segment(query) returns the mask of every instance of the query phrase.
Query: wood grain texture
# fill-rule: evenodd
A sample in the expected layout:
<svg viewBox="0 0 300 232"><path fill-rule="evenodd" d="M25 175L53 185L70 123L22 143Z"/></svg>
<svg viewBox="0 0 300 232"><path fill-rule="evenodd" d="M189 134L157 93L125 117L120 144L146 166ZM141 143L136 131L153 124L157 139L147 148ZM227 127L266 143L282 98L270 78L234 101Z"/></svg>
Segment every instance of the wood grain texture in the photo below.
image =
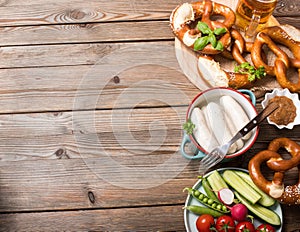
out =
<svg viewBox="0 0 300 232"><path fill-rule="evenodd" d="M300 17L295 17L291 16L289 17L282 17L278 18L278 22L283 25L285 24L292 25L298 29L300 29Z"/></svg>
<svg viewBox="0 0 300 232"><path fill-rule="evenodd" d="M2 27L0 31L0 36L4 38L0 41L0 46L28 45L53 44L75 43L108 42L137 41L141 40L145 41L149 40L168 39L172 39L173 37L168 21L143 21L141 22L117 22L112 25L111 23L96 23L74 24L55 25L27 26L6 27Z"/></svg>
<svg viewBox="0 0 300 232"><path fill-rule="evenodd" d="M183 158L179 151L183 133L182 128L188 104L200 91L188 81L179 68L174 51L174 36L169 26L169 16L174 7L186 1L130 0L118 0L114 1L98 0L85 1L49 0L0 0L0 170L0 231L185 231L182 210L187 194L182 192L183 187L192 186L197 180L199 161L190 161ZM261 131L254 146L243 156L228 162L225 166L248 168L247 164L253 155L265 148L273 138L285 136L300 142L300 130L278 130L264 122L261 126ZM298 1L280 1L274 13L278 21L300 28L299 20ZM291 231L299 229L300 220L297 207L283 206L284 222L284 231ZM297 170L293 169L285 179L289 183L295 183ZM215 167L224 167L223 163ZM256 108L262 109L259 103ZM264 171L270 178L270 173Z"/></svg>
<svg viewBox="0 0 300 232"><path fill-rule="evenodd" d="M52 212L30 213L0 215L1 226L0 231L122 231L127 230L140 231L144 231L146 226L145 221L150 229L148 230L163 231L186 231L184 225L183 218L182 205L175 206L127 208L102 210L77 211L61 212ZM286 217L283 226L283 231L297 231L299 228L299 221L293 220L293 217ZM295 214L298 212L298 208L294 207L284 208L283 211L288 210Z"/></svg>
<svg viewBox="0 0 300 232"><path fill-rule="evenodd" d="M176 224L178 219L183 217L181 208L187 195L181 191L184 187L193 185L196 180L195 173L199 165L195 162L189 163L178 155L177 165L171 165L166 169L149 176L149 184L158 184L153 187L145 186L144 178L134 177L128 172L120 176L120 172L116 167L109 170L107 164L98 159L81 160L75 159L31 162L1 162L1 199L0 203L1 213L13 211L13 214L0 214L1 228L5 228L11 231L36 229L52 231L49 226L57 225L59 230L64 230L66 225L71 231L80 225L85 229L103 225L114 229L113 224L119 224L106 221L106 214L118 221L120 211L127 215L120 217L127 221L120 230L131 228L139 228L139 222L132 223L131 218L139 212L145 210L152 216L151 212L156 209L161 210L161 217L169 222L169 217L173 216ZM297 207L283 206L284 220L283 228L296 229L300 222L299 218L295 216L298 209ZM107 175L98 176L85 164L90 161L103 164L97 167L106 170ZM166 215L162 212L169 211L168 204L175 204L176 211ZM149 226L169 231L158 221ZM95 216L99 221L95 226L85 217L86 213L92 221ZM42 212L50 210L73 210L69 212ZM137 156L137 159L145 159L146 157ZM102 231L102 226L94 229ZM172 174L177 177L168 179ZM75 219L79 219L69 222L69 218ZM159 161L162 156L155 156ZM184 225L173 225L180 228ZM124 186L126 182L127 188L117 186ZM35 222L37 217L42 218ZM182 169L179 174L177 169ZM162 179L167 181L162 184ZM181 166L178 161L182 161ZM25 211L21 214L16 213ZM139 189L136 187L144 187Z"/></svg>
<svg viewBox="0 0 300 232"><path fill-rule="evenodd" d="M158 106L166 106L187 105L199 91L191 83L186 81L186 77L178 70L171 69L167 67L155 65L148 65L136 66L132 63L132 68L121 72L110 70L109 67L99 66L95 67L91 66L86 66L54 68L12 69L0 70L4 78L1 79L2 86L0 98L0 104L3 106L0 111L3 113L18 112L68 111L80 109L97 109L126 108Z"/></svg>
<svg viewBox="0 0 300 232"><path fill-rule="evenodd" d="M278 17L294 16L299 17L298 12L300 8L300 1L296 0L295 1L285 0L278 0L277 6L276 7L274 13L275 16ZM298 25L299 27L299 24Z"/></svg>
<svg viewBox="0 0 300 232"><path fill-rule="evenodd" d="M55 2L47 0L43 1L37 0L31 0L21 4L19 0L3 0L0 4L0 26L6 26L37 25L87 23L100 22L132 21L141 20L168 20L169 17L172 10L178 5L186 1L161 1L157 0L149 1L127 1L119 0L112 2L108 2L104 0L97 1L93 0L87 2L83 2L78 0L70 2L64 0ZM276 17L285 16L297 16L300 2L298 1L279 0L274 14Z"/></svg>
<svg viewBox="0 0 300 232"><path fill-rule="evenodd" d="M191 186L198 179L194 172L197 166L190 166L188 161L183 158L178 152L169 159L165 159L165 154L155 155L133 155L121 156L114 160L110 157L106 157L104 154L95 158L71 159L49 160L10 162L1 162L1 176L0 180L1 186L0 190L1 194L0 206L1 212L18 212L35 211L89 209L96 208L103 209L107 208L160 205L175 204L183 204L187 195L181 191L187 186Z"/></svg>
<svg viewBox="0 0 300 232"><path fill-rule="evenodd" d="M132 154L167 154L173 152L177 152L182 136L182 132L181 127L185 120L186 106L182 107L168 107L137 109L124 109L106 110L51 113L27 114L17 114L12 117L8 115L0 115L1 130L9 133L0 134L0 159L3 161L9 161L47 159L76 158L87 157L98 157L105 152L115 156L129 153Z"/></svg>
<svg viewBox="0 0 300 232"><path fill-rule="evenodd" d="M135 0L131 1L118 0L111 2L104 0L92 0L88 1L72 0L72 2L64 0L57 1L43 0L30 0L25 3L16 0L0 1L0 25L3 26L31 25L52 24L86 23L93 22L107 22L126 21L167 19L169 16L171 11L179 4L185 2L181 0L177 1L161 1L157 0L149 1L144 0L136 1Z"/></svg>
<svg viewBox="0 0 300 232"><path fill-rule="evenodd" d="M52 212L9 215L5 217L0 216L1 226L0 231L122 231L126 230L135 231L144 231L146 227L149 227L151 231L185 231L182 206L178 205L179 206L151 207L132 208L101 210L84 211L68 212ZM64 221L60 219L64 217Z"/></svg>

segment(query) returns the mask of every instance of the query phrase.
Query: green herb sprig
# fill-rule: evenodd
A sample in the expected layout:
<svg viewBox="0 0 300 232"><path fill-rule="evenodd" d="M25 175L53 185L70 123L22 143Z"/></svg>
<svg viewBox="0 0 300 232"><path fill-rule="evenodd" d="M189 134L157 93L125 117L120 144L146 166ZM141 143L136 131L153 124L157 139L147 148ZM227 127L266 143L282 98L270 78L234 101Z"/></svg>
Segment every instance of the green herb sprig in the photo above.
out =
<svg viewBox="0 0 300 232"><path fill-rule="evenodd" d="M257 69L248 62L245 62L239 65L235 66L234 71L238 73L244 74L248 74L248 80L252 82L253 81L257 79L261 79L262 77L266 76L265 68L262 66L261 66Z"/></svg>
<svg viewBox="0 0 300 232"><path fill-rule="evenodd" d="M193 124L193 123L189 118L183 125L183 129L185 130L187 134L192 134L194 129L195 129L195 124Z"/></svg>
<svg viewBox="0 0 300 232"><path fill-rule="evenodd" d="M219 36L225 33L226 33L226 28L217 28L212 31L206 23L200 21L197 25L197 29L205 36L202 36L195 41L194 46L194 50L196 51L203 50L209 43L217 50L223 51L224 47L222 43L219 40L218 42L216 36Z"/></svg>

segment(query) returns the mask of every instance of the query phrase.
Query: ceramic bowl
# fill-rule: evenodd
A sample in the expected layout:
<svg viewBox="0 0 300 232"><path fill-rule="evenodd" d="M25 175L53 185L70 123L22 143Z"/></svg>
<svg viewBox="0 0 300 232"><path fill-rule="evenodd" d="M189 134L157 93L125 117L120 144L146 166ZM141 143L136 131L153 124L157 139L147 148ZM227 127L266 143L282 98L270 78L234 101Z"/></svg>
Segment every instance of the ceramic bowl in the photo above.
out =
<svg viewBox="0 0 300 232"><path fill-rule="evenodd" d="M262 106L264 109L267 105L270 99L274 98L276 96L284 96L290 98L293 102L293 103L296 107L296 116L295 120L287 125L279 125L273 122L267 116L267 120L269 124L274 125L278 128L281 129L285 128L289 129L293 129L294 126L300 124L300 103L299 99L298 94L294 93L292 93L287 89L280 89L276 88L270 93L266 93L264 100L262 102Z"/></svg>
<svg viewBox="0 0 300 232"><path fill-rule="evenodd" d="M217 87L203 91L194 98L190 104L187 111L186 117L186 121L190 120L191 113L195 107L202 107L206 105L210 102L215 102L223 96L226 95L230 96L236 100L242 107L246 113L249 119L253 118L258 114L255 107L256 99L254 95L251 91L247 90L237 90L229 88L223 87ZM184 133L181 145L181 152L184 157L188 159L201 159L210 152L199 145L192 133L191 135ZM243 147L237 151L231 154L226 154L225 161L230 159L238 156L246 152L253 144L255 142L258 135L258 128L254 128L251 135L250 139L245 142ZM186 147L189 147L190 153L188 153ZM244 96L248 95L249 97ZM222 130L222 128L219 129Z"/></svg>

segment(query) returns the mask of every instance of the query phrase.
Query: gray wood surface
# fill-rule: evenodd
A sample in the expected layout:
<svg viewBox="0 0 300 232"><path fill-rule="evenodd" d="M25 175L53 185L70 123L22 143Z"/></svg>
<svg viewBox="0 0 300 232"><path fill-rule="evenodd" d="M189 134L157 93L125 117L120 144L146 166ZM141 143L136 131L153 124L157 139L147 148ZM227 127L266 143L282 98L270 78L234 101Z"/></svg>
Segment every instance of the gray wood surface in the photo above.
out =
<svg viewBox="0 0 300 232"><path fill-rule="evenodd" d="M17 0L2 0L0 4L0 156L0 231L185 231L182 209L187 195L181 191L184 187L193 185L197 180L198 164L182 158L179 149L183 132L182 128L188 104L200 91L189 82L179 69L174 52L174 37L169 26L170 12L179 4L186 1L135 0L125 1L36 0L23 1ZM247 168L247 163L254 154L265 148L273 138L285 136L300 142L300 131L298 127L293 130L278 130L264 123L256 143L243 157L229 162L230 166ZM300 28L299 1L279 1L274 15L279 22ZM284 231L297 231L300 227L299 207L283 206L284 222ZM297 170L293 170L286 181L295 183Z"/></svg>

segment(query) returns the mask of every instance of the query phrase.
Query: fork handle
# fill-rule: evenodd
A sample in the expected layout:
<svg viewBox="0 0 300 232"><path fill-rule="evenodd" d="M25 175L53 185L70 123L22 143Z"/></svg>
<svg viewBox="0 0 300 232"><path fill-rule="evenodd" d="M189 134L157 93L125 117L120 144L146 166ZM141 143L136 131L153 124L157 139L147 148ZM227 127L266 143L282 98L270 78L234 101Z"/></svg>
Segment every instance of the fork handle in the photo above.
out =
<svg viewBox="0 0 300 232"><path fill-rule="evenodd" d="M278 105L273 103L274 104L271 104L267 105L265 109L264 109L245 126L237 133L239 133L243 136L242 137L249 133L249 132L259 124L268 116L273 112L279 107Z"/></svg>

